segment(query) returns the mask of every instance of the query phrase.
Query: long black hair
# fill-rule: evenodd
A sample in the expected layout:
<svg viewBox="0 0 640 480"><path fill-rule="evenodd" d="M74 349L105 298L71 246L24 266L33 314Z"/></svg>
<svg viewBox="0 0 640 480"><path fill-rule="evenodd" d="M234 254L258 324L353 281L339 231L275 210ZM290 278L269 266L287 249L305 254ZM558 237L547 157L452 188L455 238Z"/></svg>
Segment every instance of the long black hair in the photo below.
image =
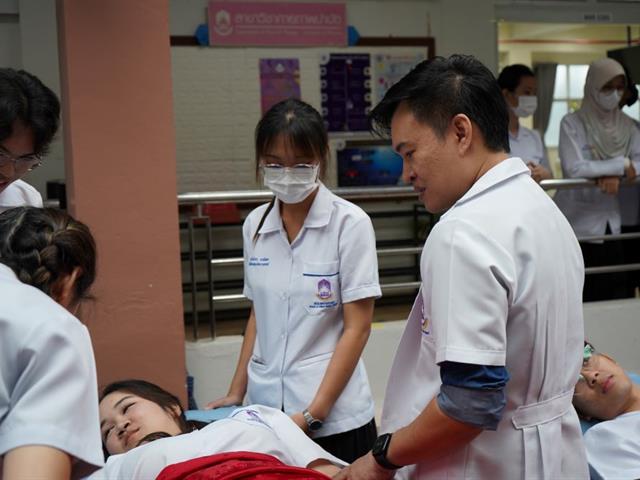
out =
<svg viewBox="0 0 640 480"><path fill-rule="evenodd" d="M300 99L290 98L277 103L267 111L257 125L255 131L256 176L259 176L260 164L260 159L269 152L276 140L283 136L292 148L301 152L307 157L319 160L319 176L323 179L327 166L329 153L328 136L324 121L318 111ZM257 241L258 233L275 202L275 197L270 203L262 217L253 236L253 241Z"/></svg>

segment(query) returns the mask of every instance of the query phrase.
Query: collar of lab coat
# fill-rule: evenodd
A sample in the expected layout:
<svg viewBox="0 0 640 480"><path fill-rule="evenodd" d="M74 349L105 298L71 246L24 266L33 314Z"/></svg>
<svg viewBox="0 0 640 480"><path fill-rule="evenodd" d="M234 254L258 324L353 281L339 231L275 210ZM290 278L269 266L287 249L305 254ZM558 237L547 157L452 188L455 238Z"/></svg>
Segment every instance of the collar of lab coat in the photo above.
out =
<svg viewBox="0 0 640 480"><path fill-rule="evenodd" d="M4 264L0 263L0 277L5 278L11 280L17 280L17 277L14 272L11 268Z"/></svg>
<svg viewBox="0 0 640 480"><path fill-rule="evenodd" d="M497 164L489 170L473 184L471 188L459 199L455 203L447 213L454 209L455 207L468 201L499 184L511 178L521 174L525 174L530 175L530 170L519 157L510 157Z"/></svg>
<svg viewBox="0 0 640 480"><path fill-rule="evenodd" d="M326 226L330 220L333 207L333 195L320 181L318 190L310 209L304 222L304 228L316 228ZM282 230L283 226L280 211L280 201L276 199L273 208L272 208L259 231L260 234Z"/></svg>

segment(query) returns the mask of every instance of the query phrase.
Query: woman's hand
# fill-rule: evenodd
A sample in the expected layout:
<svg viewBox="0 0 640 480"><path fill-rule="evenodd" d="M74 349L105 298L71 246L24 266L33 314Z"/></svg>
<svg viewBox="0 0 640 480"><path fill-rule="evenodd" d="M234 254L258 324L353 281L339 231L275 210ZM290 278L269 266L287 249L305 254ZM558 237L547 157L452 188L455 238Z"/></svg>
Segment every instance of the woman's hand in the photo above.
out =
<svg viewBox="0 0 640 480"><path fill-rule="evenodd" d="M528 164L533 180L539 183L543 180L552 178L551 173L543 166L539 164L534 164L532 162Z"/></svg>
<svg viewBox="0 0 640 480"><path fill-rule="evenodd" d="M290 417L302 431L308 434L308 425L302 413L298 412L293 414Z"/></svg>
<svg viewBox="0 0 640 480"><path fill-rule="evenodd" d="M606 177L601 177L596 180L596 184L600 189L604 193L611 195L616 195L618 192L620 184L620 178L615 176L604 176Z"/></svg>
<svg viewBox="0 0 640 480"><path fill-rule="evenodd" d="M629 164L625 169L625 177L628 181L632 181L636 178L637 173L632 162L629 162Z"/></svg>
<svg viewBox="0 0 640 480"><path fill-rule="evenodd" d="M220 407L233 406L237 406L242 405L244 395L240 395L235 393L229 393L227 396L214 400L208 403L205 407L205 409L211 409Z"/></svg>

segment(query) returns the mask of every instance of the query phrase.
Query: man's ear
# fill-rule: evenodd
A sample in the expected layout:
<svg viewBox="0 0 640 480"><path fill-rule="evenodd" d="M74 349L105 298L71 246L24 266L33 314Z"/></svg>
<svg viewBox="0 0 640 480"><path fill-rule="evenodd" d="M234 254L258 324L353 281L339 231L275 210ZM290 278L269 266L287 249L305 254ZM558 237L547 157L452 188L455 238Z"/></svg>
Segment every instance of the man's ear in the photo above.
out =
<svg viewBox="0 0 640 480"><path fill-rule="evenodd" d="M179 405L175 405L175 404L170 407L171 412L175 417L176 419L180 417L183 412L183 411Z"/></svg>
<svg viewBox="0 0 640 480"><path fill-rule="evenodd" d="M451 127L456 140L458 152L461 156L465 155L470 149L473 138L473 128L472 123L468 116L464 114L456 114L451 121Z"/></svg>
<svg viewBox="0 0 640 480"><path fill-rule="evenodd" d="M75 290L76 282L80 275L81 271L81 267L76 267L72 272L59 278L51 287L51 297L58 303L69 310L70 308L76 300Z"/></svg>

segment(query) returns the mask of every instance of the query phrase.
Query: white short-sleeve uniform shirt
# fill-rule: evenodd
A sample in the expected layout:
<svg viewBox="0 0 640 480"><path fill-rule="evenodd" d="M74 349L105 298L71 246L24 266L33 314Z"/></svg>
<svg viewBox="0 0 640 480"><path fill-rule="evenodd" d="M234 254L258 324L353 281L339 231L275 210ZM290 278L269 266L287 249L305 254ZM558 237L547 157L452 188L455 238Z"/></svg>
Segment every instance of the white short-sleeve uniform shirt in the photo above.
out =
<svg viewBox="0 0 640 480"><path fill-rule="evenodd" d="M427 238L421 258L422 287L417 297L392 366L384 404L381 431L392 432L410 423L438 393L441 385L438 363L448 361L483 365L506 366L510 377L506 387L506 408L496 431L485 431L464 447L436 461L420 463L400 470L395 478L429 479L456 478L527 479L532 478L587 478L587 468L578 417L571 403L574 386L580 370L584 335L582 305L583 265L580 249L569 224L548 196L530 177L529 170L519 158L509 158L490 169L441 218Z"/></svg>
<svg viewBox="0 0 640 480"><path fill-rule="evenodd" d="M640 410L621 415L612 420L601 422L590 428L585 434L584 438L587 455L593 478L598 479L621 479L630 480L640 478Z"/></svg>
<svg viewBox="0 0 640 480"><path fill-rule="evenodd" d="M43 202L40 193L33 187L27 183L21 180L16 180L0 193L0 213L8 209L21 206L26 206L43 207Z"/></svg>
<svg viewBox="0 0 640 480"><path fill-rule="evenodd" d="M253 353L248 368L248 402L282 409L288 414L300 412L309 406L316 393L343 330L343 303L380 296L375 238L370 218L358 207L336 196L321 184L298 237L290 245L280 217L278 200L265 219L256 242L252 239L268 205L260 206L249 214L243 226L245 273L244 294L252 301L256 318L257 336ZM374 417L374 406L364 365L360 359L351 378L327 417L321 430L315 433L315 438L353 430L369 422Z"/></svg>
<svg viewBox="0 0 640 480"><path fill-rule="evenodd" d="M540 134L535 130L530 129L520 125L516 136L509 132L509 137L510 151L512 156L521 158L525 164L532 163L536 165L541 165L551 172L551 170L546 150L542 141Z"/></svg>
<svg viewBox="0 0 640 480"><path fill-rule="evenodd" d="M166 466L193 459L220 453L239 451L248 451L272 455L288 465L306 467L315 460L324 459L338 466L345 466L345 463L327 452L314 442L284 413L276 409L258 405L251 405L236 410L226 419L216 421L197 431L173 437L158 440L131 450L125 453L109 457L104 469L94 473L87 480L155 479Z"/></svg>
<svg viewBox="0 0 640 480"><path fill-rule="evenodd" d="M637 224L638 208L637 187L620 186L626 192L620 195L611 195L601 192L599 188L585 188L565 189L557 191L554 199L571 224L578 237L596 235L604 235L608 224L612 233L616 234L620 233L623 216L628 226ZM623 156L606 159L599 159L594 148L590 143L583 123L577 113L569 113L563 118L560 128L559 151L564 178L596 178L604 176L623 176L625 161ZM631 140L630 159L636 171L640 173L640 129L636 129ZM624 205L619 204L622 197Z"/></svg>
<svg viewBox="0 0 640 480"><path fill-rule="evenodd" d="M0 263L0 478L1 474L1 457L12 449L30 445L45 445L64 451L76 459L73 466L73 478L88 474L103 464L103 459L99 423L96 370L90 338L86 327L65 309L41 291L19 281L11 269Z"/></svg>

